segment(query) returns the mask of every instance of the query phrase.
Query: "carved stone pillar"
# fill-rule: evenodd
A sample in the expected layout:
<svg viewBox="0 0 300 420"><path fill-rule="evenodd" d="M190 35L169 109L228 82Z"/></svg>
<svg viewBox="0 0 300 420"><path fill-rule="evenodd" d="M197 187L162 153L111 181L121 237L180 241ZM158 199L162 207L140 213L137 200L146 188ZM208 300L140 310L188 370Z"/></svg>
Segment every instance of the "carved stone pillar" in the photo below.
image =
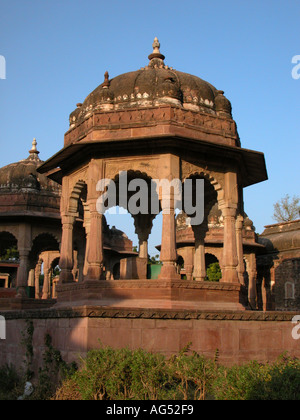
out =
<svg viewBox="0 0 300 420"><path fill-rule="evenodd" d="M204 224L193 226L193 231L195 239L194 265L193 272L193 278L197 281L205 281L206 276L205 253L205 239L206 231L208 230L207 226L207 222L202 223ZM208 215L210 209L205 209L205 215ZM205 220L207 220L207 216Z"/></svg>
<svg viewBox="0 0 300 420"><path fill-rule="evenodd" d="M139 245L139 257L142 258L148 259L148 239L152 229L152 223L154 216L150 214L151 215L145 214L138 214L134 216L135 233L138 235Z"/></svg>
<svg viewBox="0 0 300 420"><path fill-rule="evenodd" d="M257 285L256 287L257 279L257 271L256 260L256 256L253 252L249 257L249 273L248 271L249 277L249 281L248 298L250 305L253 310L257 309Z"/></svg>
<svg viewBox="0 0 300 420"><path fill-rule="evenodd" d="M97 211L90 211L90 227L89 242L88 253L87 257L88 265L87 271L86 280L100 280L102 275L103 267L103 240L102 233L103 215L98 213Z"/></svg>
<svg viewBox="0 0 300 420"><path fill-rule="evenodd" d="M245 276L244 278L245 272L244 258L243 247L243 238L242 234L243 224L243 217L240 215L238 215L236 221L236 234L237 250L238 264L237 268L239 281L242 285L245 285Z"/></svg>
<svg viewBox="0 0 300 420"><path fill-rule="evenodd" d="M47 263L46 267L44 263L44 278L42 294L42 299L49 299L50 297L50 289L51 273L51 269Z"/></svg>
<svg viewBox="0 0 300 420"><path fill-rule="evenodd" d="M160 274L158 278L165 279L169 280L180 279L180 274L177 273L176 264L177 259L176 242L176 228L175 215L173 194L171 192L167 197L163 197L162 202L162 213L163 217L162 224L162 233L161 250L160 259L163 263Z"/></svg>
<svg viewBox="0 0 300 420"><path fill-rule="evenodd" d="M75 217L71 216L63 215L62 218L62 235L60 255L60 260L59 265L61 270L60 274L59 283L69 283L74 281L72 272L73 268L73 228Z"/></svg>
<svg viewBox="0 0 300 420"><path fill-rule="evenodd" d="M84 277L87 275L88 265L88 254L89 250L90 234L90 215L88 210L87 212L85 208L84 217L84 225L86 237L86 241L85 252L83 270L83 275Z"/></svg>
<svg viewBox="0 0 300 420"><path fill-rule="evenodd" d="M193 279L194 258L194 248L192 247L187 247L186 250L184 261L184 266L186 274L186 278L188 281L192 281Z"/></svg>
<svg viewBox="0 0 300 420"><path fill-rule="evenodd" d="M40 288L39 281L41 273L42 260L39 260L36 266L35 271L35 299L40 299Z"/></svg>
<svg viewBox="0 0 300 420"><path fill-rule="evenodd" d="M28 286L34 287L35 279L34 281L35 277L35 271L34 269L30 269L28 277Z"/></svg>
<svg viewBox="0 0 300 420"><path fill-rule="evenodd" d="M84 264L85 256L80 253L79 252L77 256L78 266L78 282L82 282L83 280L83 274Z"/></svg>
<svg viewBox="0 0 300 420"><path fill-rule="evenodd" d="M239 283L237 268L238 264L237 250L236 237L236 207L223 207L222 212L224 219L224 235L223 258L223 271L222 282L235 283Z"/></svg>
<svg viewBox="0 0 300 420"><path fill-rule="evenodd" d="M195 245L194 264L194 268L193 277L194 277L196 281L205 281L206 276L205 257L205 250L204 239L202 238L197 238L199 239L195 239Z"/></svg>
<svg viewBox="0 0 300 420"><path fill-rule="evenodd" d="M20 261L18 269L17 278L17 297L26 297L26 289L28 281L29 265L28 254L29 256L29 250L27 249L19 249L19 259Z"/></svg>

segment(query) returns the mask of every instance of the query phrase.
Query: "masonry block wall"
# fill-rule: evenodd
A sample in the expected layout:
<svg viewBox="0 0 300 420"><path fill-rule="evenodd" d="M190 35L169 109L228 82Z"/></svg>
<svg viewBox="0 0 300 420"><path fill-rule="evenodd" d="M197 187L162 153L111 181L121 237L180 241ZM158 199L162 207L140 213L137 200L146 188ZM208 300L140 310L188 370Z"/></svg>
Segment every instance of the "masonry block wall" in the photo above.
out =
<svg viewBox="0 0 300 420"><path fill-rule="evenodd" d="M98 348L102 345L117 348L127 347L131 349L143 348L148 351L162 353L168 356L177 353L190 343L191 350L197 351L208 357L214 358L218 349L220 363L228 364L243 363L254 359L263 362L275 360L279 355L287 351L291 356L300 357L300 340L295 340L291 334L295 325L291 321L295 314L278 312L227 313L201 312L147 311L133 310L129 311L112 309L105 310L86 307L63 311L46 310L30 311L25 314L23 311L6 312L6 340L0 340L0 367L6 363L24 368L25 350L21 343L26 331L28 320L33 322L34 367L35 372L42 364L45 347L44 340L46 333L51 336L54 347L60 351L65 362L78 361L80 356L85 356L88 350Z"/></svg>
<svg viewBox="0 0 300 420"><path fill-rule="evenodd" d="M275 277L276 281L275 286L275 295L276 309L281 310L299 310L300 306L300 258L293 258L282 261L275 270Z"/></svg>

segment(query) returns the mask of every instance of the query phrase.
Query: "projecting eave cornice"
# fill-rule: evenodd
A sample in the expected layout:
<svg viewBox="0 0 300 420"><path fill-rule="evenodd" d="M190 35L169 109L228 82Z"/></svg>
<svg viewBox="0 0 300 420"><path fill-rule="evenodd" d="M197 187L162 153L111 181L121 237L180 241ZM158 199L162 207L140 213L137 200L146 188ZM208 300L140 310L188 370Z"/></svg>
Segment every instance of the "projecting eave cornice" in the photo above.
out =
<svg viewBox="0 0 300 420"><path fill-rule="evenodd" d="M238 147L212 143L196 139L189 139L178 136L165 135L158 137L156 136L136 139L128 138L107 141L93 140L87 142L82 141L65 147L37 168L38 172L45 174L58 182L61 178L63 172L67 173L92 158L104 158L124 156L158 154L161 153L172 153L186 158L187 156L203 158L209 157L224 164L235 162L241 174L241 185L245 187L264 181L268 179L264 155L263 153Z"/></svg>

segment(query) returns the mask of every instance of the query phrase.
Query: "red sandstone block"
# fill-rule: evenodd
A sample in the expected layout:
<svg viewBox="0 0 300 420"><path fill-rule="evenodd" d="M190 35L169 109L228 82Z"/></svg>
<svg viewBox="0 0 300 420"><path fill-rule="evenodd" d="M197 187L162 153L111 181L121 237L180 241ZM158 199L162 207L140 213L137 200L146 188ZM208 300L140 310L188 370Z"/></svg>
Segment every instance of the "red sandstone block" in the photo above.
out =
<svg viewBox="0 0 300 420"><path fill-rule="evenodd" d="M152 319L133 319L132 322L132 328L135 329L148 329L155 328L156 326L156 320Z"/></svg>
<svg viewBox="0 0 300 420"><path fill-rule="evenodd" d="M70 324L70 322L69 318L60 318L58 324L58 328L69 328Z"/></svg>
<svg viewBox="0 0 300 420"><path fill-rule="evenodd" d="M71 317L69 326L71 329L76 328L87 328L88 326L88 322L89 318L72 318Z"/></svg>
<svg viewBox="0 0 300 420"><path fill-rule="evenodd" d="M58 327L59 323L58 319L47 319L47 321L44 329L48 332L47 333L51 335L51 333L53 334Z"/></svg>
<svg viewBox="0 0 300 420"><path fill-rule="evenodd" d="M52 337L56 335L56 330L54 334L53 332L50 334L46 328L36 328L34 329L33 340L34 346L44 346L45 342L45 338L46 334L48 334Z"/></svg>
<svg viewBox="0 0 300 420"><path fill-rule="evenodd" d="M221 348L221 332L216 329L210 329L206 330L202 330L192 331L182 331L180 337L182 347L186 345L188 342L192 342L191 349L201 353L205 351L211 351L215 352L216 350Z"/></svg>
<svg viewBox="0 0 300 420"><path fill-rule="evenodd" d="M117 328L126 329L130 330L132 327L132 320L130 319L112 318L114 319L111 319L111 328Z"/></svg>
<svg viewBox="0 0 300 420"><path fill-rule="evenodd" d="M88 321L88 328L109 328L111 325L111 319L109 318L89 318Z"/></svg>
<svg viewBox="0 0 300 420"><path fill-rule="evenodd" d="M279 329L269 328L267 329L265 328L261 330L261 334L259 334L258 339L258 346L257 350L261 349L263 350L267 350L271 349L274 350L281 349L282 347L282 331Z"/></svg>
<svg viewBox="0 0 300 420"><path fill-rule="evenodd" d="M66 331L68 331L68 329L66 328L58 328L55 335L53 342L53 345L55 345L55 347L62 350L66 348Z"/></svg>
<svg viewBox="0 0 300 420"><path fill-rule="evenodd" d="M210 328L209 329L221 328L222 324L222 322L218 320L192 320L192 327L194 330Z"/></svg>
<svg viewBox="0 0 300 420"><path fill-rule="evenodd" d="M156 351L177 352L180 350L180 335L178 330L174 329L165 330L159 329L146 329L142 331L142 340L141 344L143 348L149 351Z"/></svg>
<svg viewBox="0 0 300 420"><path fill-rule="evenodd" d="M93 328L88 331L87 344L87 349L93 349L108 346L116 348L125 348L136 349L141 346L141 330L136 329L114 328L103 328L99 329Z"/></svg>
<svg viewBox="0 0 300 420"><path fill-rule="evenodd" d="M255 331L245 327L243 330L240 330L240 340L239 348L241 351L246 350L246 351L253 350L253 351L259 348L259 334Z"/></svg>
<svg viewBox="0 0 300 420"><path fill-rule="evenodd" d="M220 330L221 340L221 344L220 348L224 351L229 351L233 353L238 351L239 347L239 332L237 329L231 328L223 328L221 329Z"/></svg>
<svg viewBox="0 0 300 420"><path fill-rule="evenodd" d="M44 319L38 319L34 321L34 328L45 328L46 324L46 320Z"/></svg>
<svg viewBox="0 0 300 420"><path fill-rule="evenodd" d="M172 329L191 329L193 326L193 321L191 320L156 320L156 328L161 329L171 328Z"/></svg>
<svg viewBox="0 0 300 420"><path fill-rule="evenodd" d="M295 339L292 334L293 334L293 330L296 325L296 324L289 323L285 323L284 327L282 327L282 333L283 337L282 340L282 344L283 348L287 351L291 351L292 350L298 352L299 355L300 353L300 337L299 339ZM299 334L299 330L297 330L297 335ZM294 330L294 334L295 336L295 332Z"/></svg>
<svg viewBox="0 0 300 420"><path fill-rule="evenodd" d="M26 330L26 325L24 321L21 321L21 323L19 323L15 320L10 320L6 322L6 342L11 343L20 343L23 337L22 336L22 330L25 334Z"/></svg>
<svg viewBox="0 0 300 420"><path fill-rule="evenodd" d="M77 327L75 328L64 330L66 331L65 338L65 348L67 348L71 351L78 351L76 352L86 351L87 334L87 330L84 328Z"/></svg>

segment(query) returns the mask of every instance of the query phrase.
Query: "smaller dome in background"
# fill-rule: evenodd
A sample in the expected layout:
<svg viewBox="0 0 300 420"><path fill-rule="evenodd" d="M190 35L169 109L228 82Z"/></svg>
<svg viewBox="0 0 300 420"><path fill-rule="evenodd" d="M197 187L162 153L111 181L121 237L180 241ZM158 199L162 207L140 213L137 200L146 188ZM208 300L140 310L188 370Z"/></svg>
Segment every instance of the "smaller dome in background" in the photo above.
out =
<svg viewBox="0 0 300 420"><path fill-rule="evenodd" d="M44 191L53 192L56 196L60 191L60 186L46 176L37 172L37 167L44 162L39 157L39 152L37 149L37 144L36 139L33 138L32 147L29 151L29 155L27 158L15 163L10 164L4 167L0 168L0 195L2 194L24 192L32 192L36 193L40 191Z"/></svg>

